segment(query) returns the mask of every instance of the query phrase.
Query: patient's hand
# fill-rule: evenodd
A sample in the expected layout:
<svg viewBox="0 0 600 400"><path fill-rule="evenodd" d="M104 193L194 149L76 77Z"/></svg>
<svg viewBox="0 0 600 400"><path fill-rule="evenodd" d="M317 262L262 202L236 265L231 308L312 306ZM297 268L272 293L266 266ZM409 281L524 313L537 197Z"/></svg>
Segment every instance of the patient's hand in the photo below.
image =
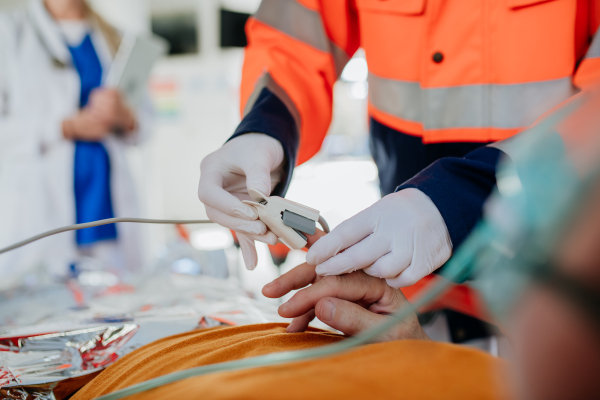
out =
<svg viewBox="0 0 600 400"><path fill-rule="evenodd" d="M278 298L296 289L311 285L296 293L290 300L279 307L279 314L283 317L294 319L287 329L288 332L303 332L315 316L331 327L351 336L356 334L388 318L387 314L393 313L409 303L402 292L387 285L385 280L369 276L360 270L346 275L318 277L313 266L304 263L278 278L263 288L263 295L272 298ZM413 314L377 339L377 341L383 341L403 339L429 339L421 327L415 314Z"/></svg>

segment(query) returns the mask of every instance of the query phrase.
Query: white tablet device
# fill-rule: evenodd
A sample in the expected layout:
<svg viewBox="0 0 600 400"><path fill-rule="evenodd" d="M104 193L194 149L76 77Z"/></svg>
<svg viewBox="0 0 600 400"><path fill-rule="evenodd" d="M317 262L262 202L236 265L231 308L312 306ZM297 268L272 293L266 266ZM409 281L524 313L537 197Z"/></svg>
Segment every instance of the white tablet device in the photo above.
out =
<svg viewBox="0 0 600 400"><path fill-rule="evenodd" d="M157 36L142 37L131 35L125 35L123 39L104 82L107 87L118 88L123 93L128 104L133 107L138 107L143 99L147 82L152 68L155 61L168 52L168 43L163 39Z"/></svg>

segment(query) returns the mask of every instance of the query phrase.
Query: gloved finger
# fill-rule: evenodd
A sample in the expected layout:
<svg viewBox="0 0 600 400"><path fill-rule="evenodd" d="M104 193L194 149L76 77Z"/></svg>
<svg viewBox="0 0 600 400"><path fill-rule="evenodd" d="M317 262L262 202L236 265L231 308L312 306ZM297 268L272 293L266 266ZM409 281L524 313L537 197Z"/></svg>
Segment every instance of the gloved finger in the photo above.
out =
<svg viewBox="0 0 600 400"><path fill-rule="evenodd" d="M370 266L364 269L365 273L373 277L389 279L394 278L397 276L410 265L412 257L412 247L409 251L395 250L388 253L381 257Z"/></svg>
<svg viewBox="0 0 600 400"><path fill-rule="evenodd" d="M243 258L245 265L248 270L252 270L256 268L257 264L258 258L254 242L252 238L240 232L237 236L240 246L242 253Z"/></svg>
<svg viewBox="0 0 600 400"><path fill-rule="evenodd" d="M318 319L329 326L340 331L349 336L355 335L381 322L388 317L374 313L352 302L333 297L327 297L319 300L314 311Z"/></svg>
<svg viewBox="0 0 600 400"><path fill-rule="evenodd" d="M212 207L205 205L207 216L211 221L240 233L244 233L254 235L264 235L268 232L265 224L261 220L249 221L246 219L232 217Z"/></svg>
<svg viewBox="0 0 600 400"><path fill-rule="evenodd" d="M254 240L257 241L272 245L276 245L278 241L278 237L273 232L269 231L264 223L260 220L254 221L248 221L231 217L211 207L205 206L209 219L214 222L227 227L237 232L244 233L246 234Z"/></svg>
<svg viewBox="0 0 600 400"><path fill-rule="evenodd" d="M368 237L346 249L345 251L334 256L322 263L317 265L316 271L318 275L338 275L369 267L377 260L389 251L389 246L384 240L378 239L373 235L369 235ZM318 242L313 246L318 246Z"/></svg>
<svg viewBox="0 0 600 400"><path fill-rule="evenodd" d="M246 176L246 183L247 189L254 189L259 191L266 196L270 195L272 190L271 183L271 167L261 160L257 160L250 165L250 166L243 168L243 170Z"/></svg>
<svg viewBox="0 0 600 400"><path fill-rule="evenodd" d="M372 219L370 215L369 208L359 213L353 217L345 221L338 226L326 236L317 241L308 251L306 260L309 264L314 265L321 264L341 251L357 243L372 233L371 225Z"/></svg>
<svg viewBox="0 0 600 400"><path fill-rule="evenodd" d="M267 231L264 235L256 235L246 234L247 237L255 241L257 241L271 245L276 245L278 241L278 239L276 235L272 232L271 231Z"/></svg>
<svg viewBox="0 0 600 400"><path fill-rule="evenodd" d="M294 318L286 330L287 333L291 333L304 332L308 327L310 323L315 317L315 310L311 310L300 317Z"/></svg>
<svg viewBox="0 0 600 400"><path fill-rule="evenodd" d="M428 275L441 266L450 258L452 251L451 241L447 229L443 230L436 230L432 232L427 232L417 231L415 235L415 240L414 251L411 263L412 268L421 272L422 276Z"/></svg>
<svg viewBox="0 0 600 400"><path fill-rule="evenodd" d="M413 285L422 278L430 274L436 269L440 267L450 258L452 251L451 245L448 245L449 239L444 236L436 237L417 235L415 241L415 248L409 265L395 277L390 277L387 282L392 287L399 288ZM436 243L440 243L440 246L435 246ZM433 242L433 247L429 244Z"/></svg>
<svg viewBox="0 0 600 400"><path fill-rule="evenodd" d="M422 269L416 268L411 264L403 271L395 277L390 279L386 279L387 284L391 287L396 288L400 288L410 286L414 284L428 274L424 271Z"/></svg>
<svg viewBox="0 0 600 400"><path fill-rule="evenodd" d="M328 234L319 229L316 229L315 233L316 234L312 235L305 233L305 235L307 238L307 244L305 247L309 249L313 246L312 245L322 237Z"/></svg>
<svg viewBox="0 0 600 400"><path fill-rule="evenodd" d="M315 307L317 302L324 297L334 297L367 305L373 304L381 299L388 287L383 280L371 277L360 271L353 273L340 276L328 276L324 277L312 285L295 293L293 297L285 303L279 307L278 312L282 317L291 318L297 317L304 314Z"/></svg>
<svg viewBox="0 0 600 400"><path fill-rule="evenodd" d="M257 211L252 207L243 203L235 196L223 189L224 183L223 173L216 169L209 167L204 167L205 163L212 161L212 157L208 156L202 162L201 173L198 190L198 196L200 200L205 206L209 206L220 211L225 214L230 216L248 220L255 220L259 217Z"/></svg>
<svg viewBox="0 0 600 400"><path fill-rule="evenodd" d="M314 282L317 276L315 272L315 267L305 263L303 263L277 278L263 287L262 292L266 297L273 298L278 298L283 296L293 290L301 289Z"/></svg>

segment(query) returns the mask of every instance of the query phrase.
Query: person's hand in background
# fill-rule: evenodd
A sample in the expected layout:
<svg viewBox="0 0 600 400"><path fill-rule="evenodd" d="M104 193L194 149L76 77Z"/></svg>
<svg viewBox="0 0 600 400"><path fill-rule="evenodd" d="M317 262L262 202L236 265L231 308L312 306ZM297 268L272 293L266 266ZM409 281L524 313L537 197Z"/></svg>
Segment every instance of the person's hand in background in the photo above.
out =
<svg viewBox="0 0 600 400"><path fill-rule="evenodd" d="M98 88L91 91L88 103L77 115L64 121L62 125L63 135L66 139L88 141L97 141L101 140L113 132L117 132L128 133L135 129L136 123L135 117L133 111L125 104L120 93L115 89L110 89Z"/></svg>
<svg viewBox="0 0 600 400"><path fill-rule="evenodd" d="M272 298L278 298L294 290L310 285L297 293L288 301L279 307L279 313L282 317L294 319L287 329L287 332L303 332L315 316L329 326L340 331L349 336L355 335L383 321L392 313L409 304L401 291L388 286L384 280L367 275L362 271L336 276L318 277L315 271L315 267L304 263L278 278L263 288L263 295ZM375 341L384 341L406 339L428 339L418 321L415 313L405 319Z"/></svg>
<svg viewBox="0 0 600 400"><path fill-rule="evenodd" d="M126 133L135 129L136 122L134 113L126 104L121 94L117 89L109 88L96 88L90 94L89 101L85 108L88 111L97 118L103 121L113 129Z"/></svg>
<svg viewBox="0 0 600 400"><path fill-rule="evenodd" d="M64 139L87 141L100 141L110 134L111 126L101 119L97 117L88 111L83 109L74 117L64 120L62 124L62 131Z"/></svg>
<svg viewBox="0 0 600 400"><path fill-rule="evenodd" d="M284 151L280 142L264 134L256 133L249 133L237 137L227 142L221 148L205 157L200 164L201 173L198 191L199 200L204 204L208 218L212 221L235 231L239 241L246 267L251 270L257 266L257 255L254 243L255 240L274 245L278 239L276 235L268 230L265 224L258 219L258 214L254 208L245 204L240 200L249 200L248 188L255 189L268 196L280 179L282 165L284 160Z"/></svg>
<svg viewBox="0 0 600 400"><path fill-rule="evenodd" d="M368 275L385 279L390 286L398 288L412 285L444 264L452 254L452 245L449 233L443 218L431 199L421 191L410 188L386 196L370 207L337 226L332 232L315 243L307 253L307 263L316 266L317 275L338 275L362 269Z"/></svg>

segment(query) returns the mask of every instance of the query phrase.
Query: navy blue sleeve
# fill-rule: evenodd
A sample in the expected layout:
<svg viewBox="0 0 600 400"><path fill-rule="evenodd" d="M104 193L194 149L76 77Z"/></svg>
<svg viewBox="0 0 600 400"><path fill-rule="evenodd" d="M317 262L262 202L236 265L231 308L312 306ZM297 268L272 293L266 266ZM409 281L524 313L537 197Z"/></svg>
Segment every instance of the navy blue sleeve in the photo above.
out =
<svg viewBox="0 0 600 400"><path fill-rule="evenodd" d="M271 195L284 196L289 186L296 161L299 144L299 132L295 121L291 113L282 101L268 89L264 88L261 92L253 107L240 123L234 133L228 140L228 141L246 133L262 133L277 139L282 144L285 156L284 167L284 175L283 179L272 191Z"/></svg>
<svg viewBox="0 0 600 400"><path fill-rule="evenodd" d="M496 184L496 169L498 161L502 152L494 147L482 147L469 153L463 158L443 158L436 161L412 178L397 188L396 191L408 188L416 188L428 195L439 210L447 226L454 249L458 248L463 241L468 235L482 215L483 204Z"/></svg>

